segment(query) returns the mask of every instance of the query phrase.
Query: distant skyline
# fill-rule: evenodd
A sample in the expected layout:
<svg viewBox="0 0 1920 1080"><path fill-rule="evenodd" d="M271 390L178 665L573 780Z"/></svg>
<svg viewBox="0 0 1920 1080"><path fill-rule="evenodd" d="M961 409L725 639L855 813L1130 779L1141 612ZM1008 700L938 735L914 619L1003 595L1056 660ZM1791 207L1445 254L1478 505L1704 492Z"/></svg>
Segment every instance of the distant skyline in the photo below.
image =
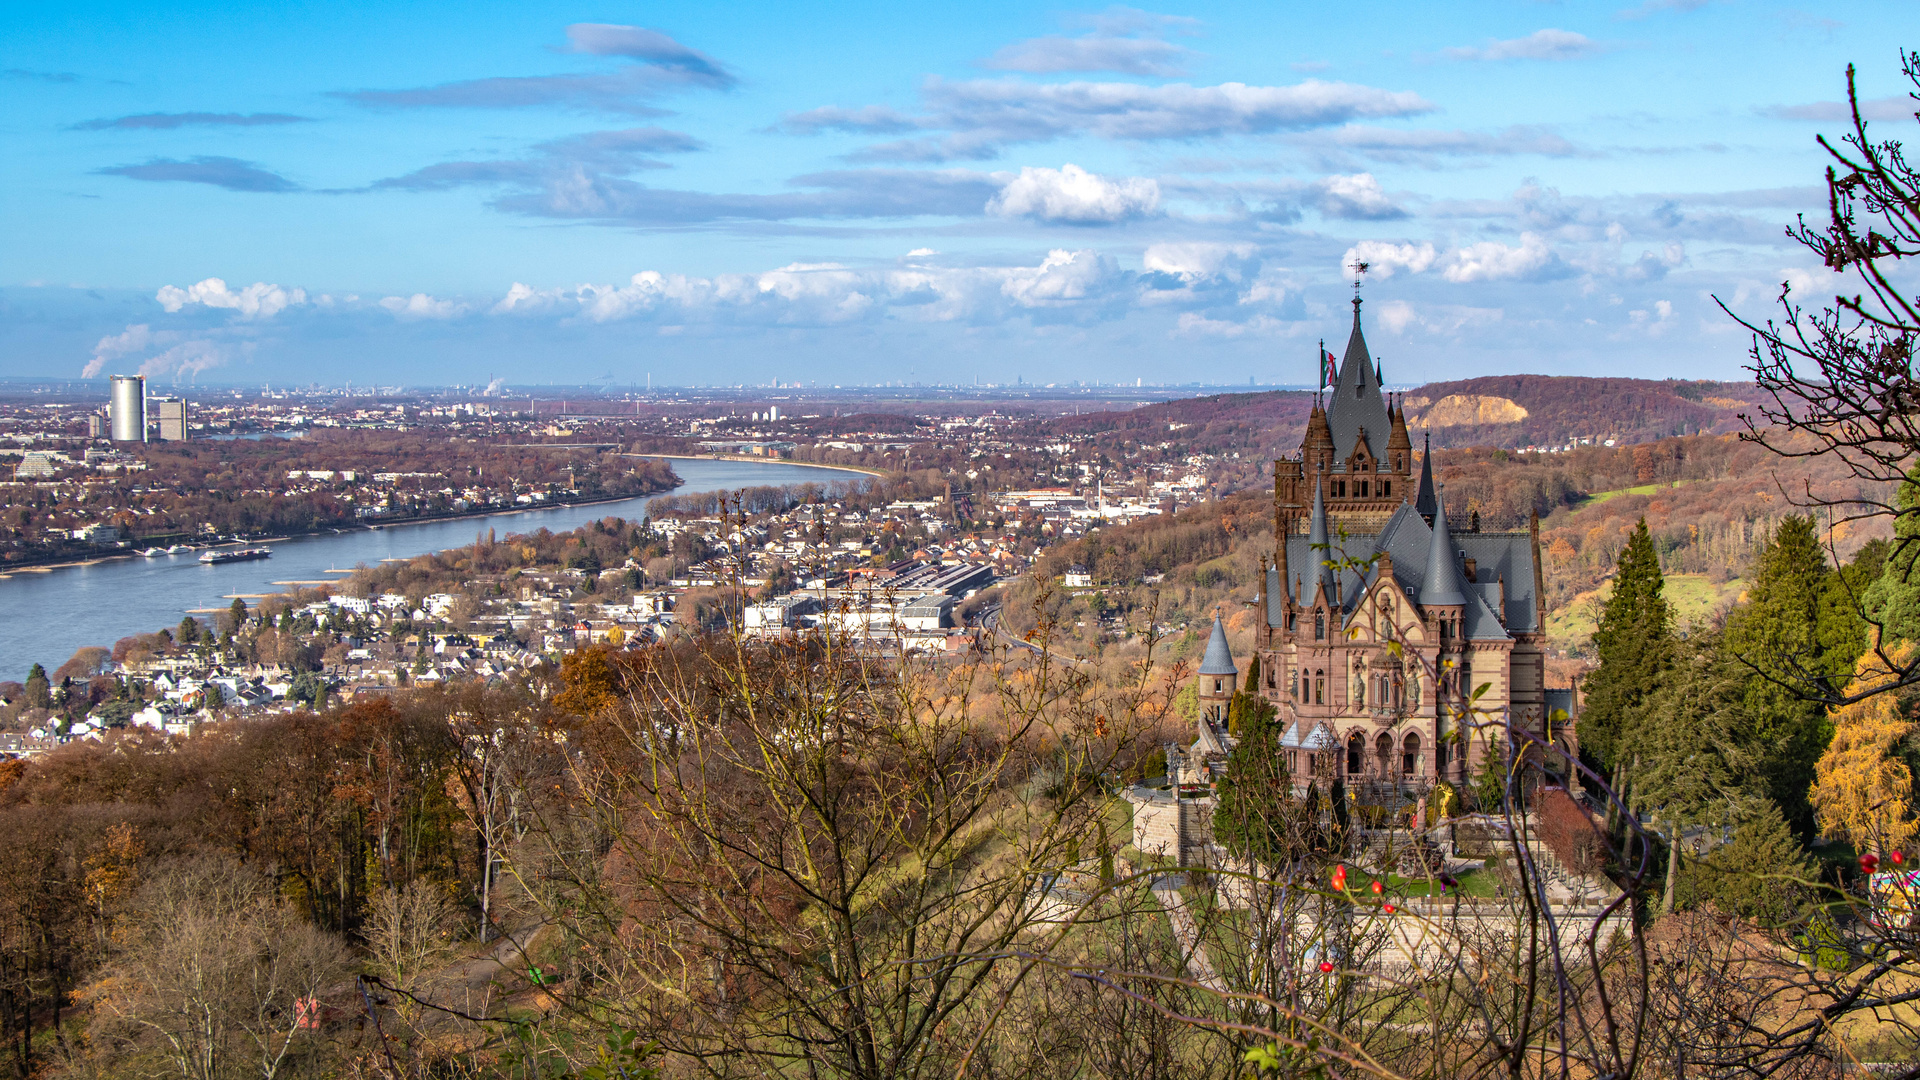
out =
<svg viewBox="0 0 1920 1080"><path fill-rule="evenodd" d="M175 383L626 384L973 382L1311 384L1317 340L1340 352L1351 317L1349 263L1365 259L1368 340L1394 385L1504 373L1739 379L1747 341L1710 297L1764 319L1783 280L1816 307L1842 283L1782 235L1797 215L1825 211L1818 134L1844 135L1844 68L1856 63L1874 135L1911 141L1914 121L1898 61L1910 5L1855 2L1837 13L1725 0L1547 3L1035 7L1031 6L437 4L157 7L117 3L13 7L0 31L0 236L0 376L62 378L145 372L160 389Z"/></svg>

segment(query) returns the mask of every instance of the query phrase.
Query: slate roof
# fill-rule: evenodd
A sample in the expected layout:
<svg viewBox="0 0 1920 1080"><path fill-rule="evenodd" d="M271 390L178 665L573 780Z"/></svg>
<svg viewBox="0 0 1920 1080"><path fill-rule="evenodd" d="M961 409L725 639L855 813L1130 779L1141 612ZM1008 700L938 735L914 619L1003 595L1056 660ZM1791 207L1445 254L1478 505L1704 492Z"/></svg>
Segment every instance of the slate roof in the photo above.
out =
<svg viewBox="0 0 1920 1080"><path fill-rule="evenodd" d="M1369 449L1376 459L1384 454L1392 426L1376 371L1367 349L1360 323L1360 300L1355 297L1353 326L1327 408L1327 421L1334 445L1335 470L1343 470L1364 429Z"/></svg>
<svg viewBox="0 0 1920 1080"><path fill-rule="evenodd" d="M1238 672L1233 660L1221 619L1217 614L1211 635L1198 674L1209 676L1218 675L1237 676Z"/></svg>
<svg viewBox="0 0 1920 1080"><path fill-rule="evenodd" d="M1470 556L1476 561L1476 582L1466 582L1463 571L1459 577L1464 604L1464 631L1470 640L1499 640L1513 633L1537 632L1531 537L1526 533L1472 533L1450 535L1456 569ZM1411 600L1417 600L1425 587L1434 532L1409 503L1401 505L1377 534L1348 534L1343 541L1335 534L1328 553L1314 552L1307 536L1288 536L1287 562L1305 594L1296 603L1312 602L1314 576L1330 557L1370 563L1381 550L1390 554L1396 583ZM1280 626L1284 613L1283 588L1290 591L1295 582L1280 583L1277 569L1269 572L1269 625ZM1375 577L1377 565L1364 576L1350 568L1340 571L1340 596L1358 598ZM1505 627L1499 618L1502 579L1505 586Z"/></svg>

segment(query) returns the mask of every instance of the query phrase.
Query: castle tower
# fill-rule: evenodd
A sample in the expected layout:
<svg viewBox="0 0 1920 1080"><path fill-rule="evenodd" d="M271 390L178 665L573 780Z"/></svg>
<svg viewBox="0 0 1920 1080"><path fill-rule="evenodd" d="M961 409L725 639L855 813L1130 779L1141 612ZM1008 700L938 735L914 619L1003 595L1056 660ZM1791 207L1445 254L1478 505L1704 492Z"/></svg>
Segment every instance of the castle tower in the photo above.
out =
<svg viewBox="0 0 1920 1080"><path fill-rule="evenodd" d="M1225 731L1232 698L1237 690L1238 671L1232 657L1221 618L1216 615L1210 638L1199 669L1196 689L1203 726L1209 721L1221 732ZM1207 733L1202 730L1203 741Z"/></svg>

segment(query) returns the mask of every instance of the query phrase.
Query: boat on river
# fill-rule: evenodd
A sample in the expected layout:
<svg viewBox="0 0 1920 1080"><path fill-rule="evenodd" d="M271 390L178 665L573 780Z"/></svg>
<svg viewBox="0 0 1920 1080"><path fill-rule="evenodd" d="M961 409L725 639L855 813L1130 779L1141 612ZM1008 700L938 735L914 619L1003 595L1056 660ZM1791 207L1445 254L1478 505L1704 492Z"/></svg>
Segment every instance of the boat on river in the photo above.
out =
<svg viewBox="0 0 1920 1080"><path fill-rule="evenodd" d="M156 547L151 547L142 551L141 554L147 558L156 558L168 554L167 550Z"/></svg>
<svg viewBox="0 0 1920 1080"><path fill-rule="evenodd" d="M201 555L199 561L204 564L217 565L234 562L247 561L269 558L272 554L271 549L263 547L218 551L207 551Z"/></svg>

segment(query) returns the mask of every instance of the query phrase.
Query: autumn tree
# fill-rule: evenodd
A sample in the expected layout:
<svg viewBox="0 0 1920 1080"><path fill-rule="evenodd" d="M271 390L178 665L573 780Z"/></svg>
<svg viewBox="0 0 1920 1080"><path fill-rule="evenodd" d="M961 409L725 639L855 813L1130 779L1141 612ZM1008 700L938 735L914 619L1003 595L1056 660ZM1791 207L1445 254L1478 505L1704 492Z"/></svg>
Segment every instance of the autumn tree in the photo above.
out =
<svg viewBox="0 0 1920 1080"><path fill-rule="evenodd" d="M1819 826L1826 835L1847 839L1862 851L1902 850L1920 829L1914 814L1912 773L1898 752L1917 724L1894 694L1860 695L1897 678L1897 669L1880 668L1876 657L1862 658L1855 682L1862 685L1845 688L1856 701L1833 711L1833 739L1819 759L1810 798ZM1905 661L1912 648L1908 645L1892 654L1896 665Z"/></svg>

